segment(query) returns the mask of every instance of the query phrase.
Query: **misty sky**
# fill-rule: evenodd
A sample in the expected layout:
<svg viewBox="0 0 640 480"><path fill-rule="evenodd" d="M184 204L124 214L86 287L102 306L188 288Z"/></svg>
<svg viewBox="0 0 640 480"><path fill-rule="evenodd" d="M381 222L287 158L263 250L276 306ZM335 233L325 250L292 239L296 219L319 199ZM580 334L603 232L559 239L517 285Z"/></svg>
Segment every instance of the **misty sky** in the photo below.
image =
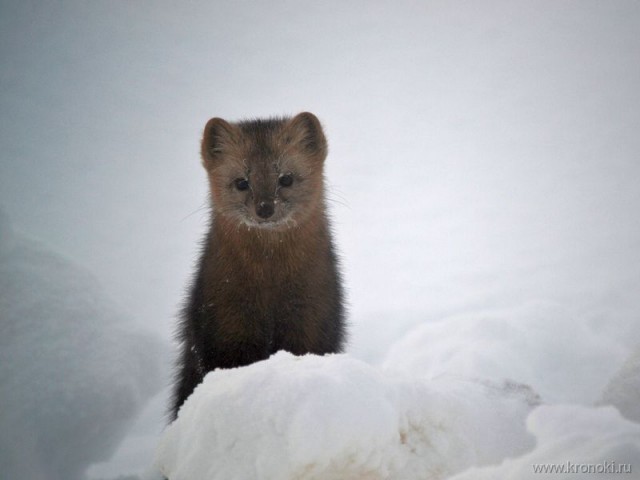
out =
<svg viewBox="0 0 640 480"><path fill-rule="evenodd" d="M639 8L636 2L304 2L285 2L203 2L182 6L167 4L59 2L45 6L22 2L2 2L0 52L2 57L0 200L15 226L90 269L119 303L150 327L168 332L197 251L197 242L206 224L206 185L197 154L203 123L211 116L233 119L312 110L325 123L331 149L328 165L329 196L354 314L391 310L455 309L460 294L475 302L492 292L474 292L494 281L493 274L534 277L539 256L554 264L571 261L595 262L611 242L634 251L638 260L640 181L640 113ZM622 275L626 262L598 266L597 275Z"/></svg>

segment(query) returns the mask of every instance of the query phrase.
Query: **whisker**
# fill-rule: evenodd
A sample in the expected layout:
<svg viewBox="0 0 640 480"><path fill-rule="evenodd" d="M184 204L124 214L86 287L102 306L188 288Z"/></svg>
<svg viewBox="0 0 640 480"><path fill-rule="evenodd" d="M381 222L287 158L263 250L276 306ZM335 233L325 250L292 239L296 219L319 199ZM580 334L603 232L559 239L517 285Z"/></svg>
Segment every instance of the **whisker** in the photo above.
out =
<svg viewBox="0 0 640 480"><path fill-rule="evenodd" d="M351 206L348 203L348 199L335 187L330 185L325 188L326 194L326 199L334 203L339 204L348 208Z"/></svg>
<svg viewBox="0 0 640 480"><path fill-rule="evenodd" d="M198 208L181 219L180 222L182 222L199 212L200 212L209 207L208 200L205 200Z"/></svg>
<svg viewBox="0 0 640 480"><path fill-rule="evenodd" d="M332 196L330 195L328 195L325 197L327 201L337 204L341 205L349 209L351 209L351 206L343 199L332 198Z"/></svg>

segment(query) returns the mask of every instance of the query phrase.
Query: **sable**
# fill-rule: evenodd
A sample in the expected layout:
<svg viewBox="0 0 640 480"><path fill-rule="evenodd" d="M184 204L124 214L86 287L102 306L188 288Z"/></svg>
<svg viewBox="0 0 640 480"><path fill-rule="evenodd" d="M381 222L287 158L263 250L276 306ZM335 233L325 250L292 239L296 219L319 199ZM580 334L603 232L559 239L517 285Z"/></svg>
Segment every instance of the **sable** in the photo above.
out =
<svg viewBox="0 0 640 480"><path fill-rule="evenodd" d="M239 367L267 358L276 351L285 350L297 355L334 353L342 351L345 335L343 297L340 277L325 205L323 169L327 153L327 143L320 123L313 114L305 112L291 118L278 118L231 123L219 118L210 119L205 128L202 143L202 163L208 174L212 205L211 222L193 283L178 326L178 334L181 345L171 413L174 420L180 407L208 372L217 368Z"/></svg>

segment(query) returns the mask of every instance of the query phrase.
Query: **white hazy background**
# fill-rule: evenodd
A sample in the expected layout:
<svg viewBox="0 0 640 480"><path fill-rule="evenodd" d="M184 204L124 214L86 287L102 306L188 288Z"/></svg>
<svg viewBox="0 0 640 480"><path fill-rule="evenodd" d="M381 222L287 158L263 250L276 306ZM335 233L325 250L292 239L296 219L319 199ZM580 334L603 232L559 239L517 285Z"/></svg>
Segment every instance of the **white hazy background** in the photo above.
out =
<svg viewBox="0 0 640 480"><path fill-rule="evenodd" d="M539 301L560 305L598 334L603 329L624 332L615 337L631 351L639 343L640 271L640 3L633 1L443 1L262 2L0 2L0 204L14 228L96 276L104 292L130 319L132 327L169 341L208 219L206 181L198 153L202 128L212 115L230 120L311 111L323 121L331 148L327 166L328 199L348 296L351 328L349 353L378 366L394 343L419 324L487 310L508 310ZM167 389L144 411L113 460L90 471L95 478L144 470L152 456L152 436L162 431ZM557 369L551 357L537 373L541 378ZM571 351L574 340L569 335L562 343ZM127 445L144 450L127 454ZM610 369L623 365L617 356ZM609 377L592 381L604 386Z"/></svg>

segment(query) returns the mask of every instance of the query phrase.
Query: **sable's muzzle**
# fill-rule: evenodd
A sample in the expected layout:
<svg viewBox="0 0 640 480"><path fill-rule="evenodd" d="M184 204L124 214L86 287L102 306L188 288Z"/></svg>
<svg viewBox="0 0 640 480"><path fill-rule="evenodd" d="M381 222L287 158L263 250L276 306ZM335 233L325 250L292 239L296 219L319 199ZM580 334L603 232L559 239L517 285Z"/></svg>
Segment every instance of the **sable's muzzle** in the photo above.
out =
<svg viewBox="0 0 640 480"><path fill-rule="evenodd" d="M256 213L259 217L263 219L267 219L271 217L274 213L274 206L273 202L268 202L262 201L257 204L256 209Z"/></svg>

